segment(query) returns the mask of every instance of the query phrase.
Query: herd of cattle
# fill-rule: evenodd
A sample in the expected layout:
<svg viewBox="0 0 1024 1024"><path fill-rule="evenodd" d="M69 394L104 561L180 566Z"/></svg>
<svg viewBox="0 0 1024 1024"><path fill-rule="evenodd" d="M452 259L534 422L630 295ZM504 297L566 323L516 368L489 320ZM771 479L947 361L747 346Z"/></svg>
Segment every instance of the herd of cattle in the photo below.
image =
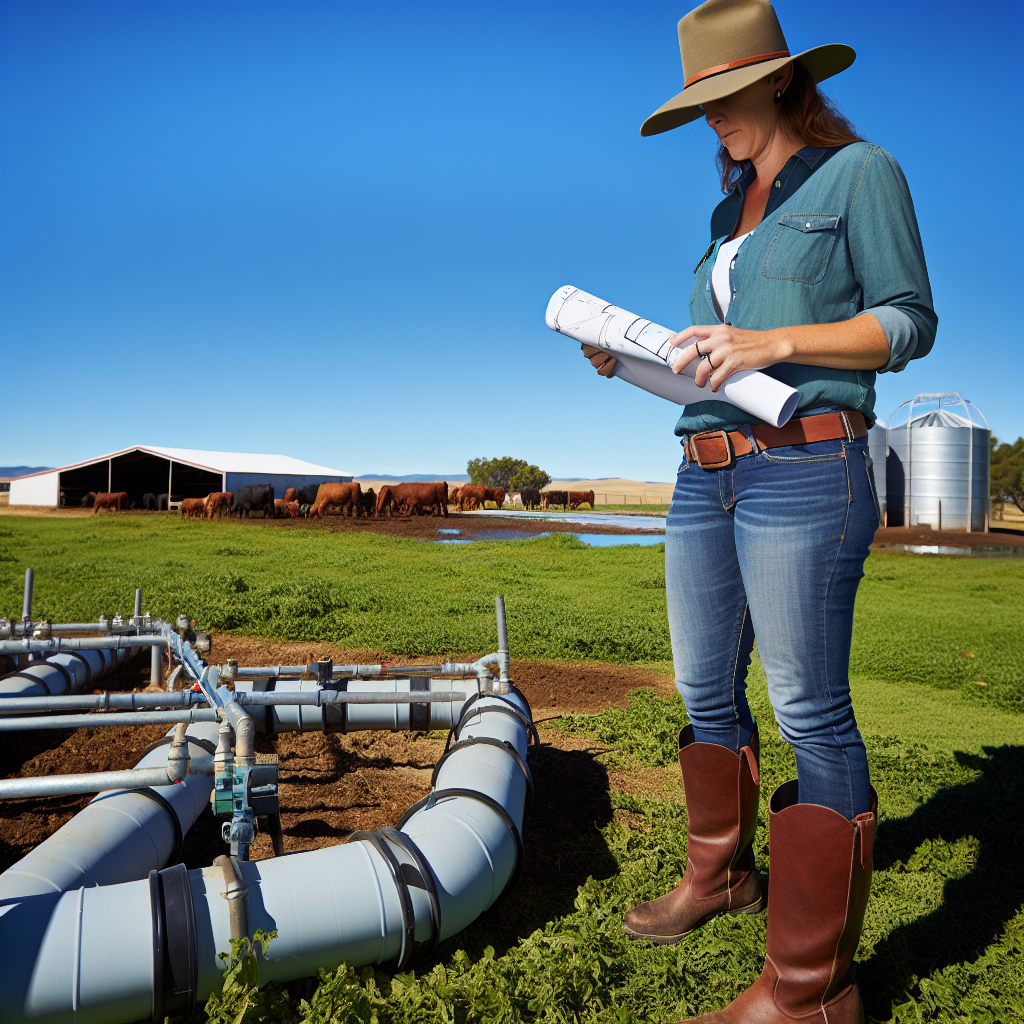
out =
<svg viewBox="0 0 1024 1024"><path fill-rule="evenodd" d="M281 498L277 498L271 484L246 486L235 492L212 492L203 498L186 498L180 501L179 511L182 517L211 519L218 515L248 517L250 513L261 512L265 518L320 518L332 509L347 517L434 515L446 517L450 505L466 512L485 507L489 501L501 509L506 501L505 489L470 485L450 489L445 481L406 483L382 486L379 495L372 487L363 492L358 482L313 484L300 488L288 487ZM594 506L594 491L542 491L525 487L512 496L514 506L528 509L560 507L573 510L585 503ZM95 513L101 510L122 511L136 507L125 491L117 492L90 492L81 500L82 507L92 507ZM145 493L142 499L142 509L163 511L176 501L168 494Z"/></svg>

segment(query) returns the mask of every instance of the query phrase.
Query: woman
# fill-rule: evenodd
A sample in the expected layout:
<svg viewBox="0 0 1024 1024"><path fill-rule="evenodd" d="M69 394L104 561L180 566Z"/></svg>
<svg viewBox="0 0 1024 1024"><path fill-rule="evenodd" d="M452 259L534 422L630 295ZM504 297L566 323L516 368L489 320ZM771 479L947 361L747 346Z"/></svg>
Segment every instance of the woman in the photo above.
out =
<svg viewBox="0 0 1024 1024"><path fill-rule="evenodd" d="M873 410L875 372L895 371L931 350L937 325L912 201L901 171L888 152L862 141L820 95L817 82L848 67L856 56L849 47L829 44L791 57L773 8L764 0L709 0L679 22L685 89L646 121L641 134L655 134L703 117L719 138L724 199L711 215L711 243L696 267L690 310L693 326L675 335L681 367L698 358L697 383L716 390L738 370L759 368L801 391L798 412L782 429L760 423L726 402L713 400L686 407L675 429L685 449L668 518L666 553L668 611L677 682L690 718L678 745L689 819L687 870L673 892L628 911L623 924L631 938L673 944L715 915L757 913L765 907L752 854L759 802L758 733L745 696L745 680L755 635L780 733L795 749L798 779L778 787L769 803L770 872L767 956L761 977L726 1009L697 1019L704 1022L862 1022L863 1010L852 965L870 887L876 808L864 746L851 705L848 672L855 592L879 517L865 441ZM615 362L605 352L584 348L599 372L610 376Z"/></svg>

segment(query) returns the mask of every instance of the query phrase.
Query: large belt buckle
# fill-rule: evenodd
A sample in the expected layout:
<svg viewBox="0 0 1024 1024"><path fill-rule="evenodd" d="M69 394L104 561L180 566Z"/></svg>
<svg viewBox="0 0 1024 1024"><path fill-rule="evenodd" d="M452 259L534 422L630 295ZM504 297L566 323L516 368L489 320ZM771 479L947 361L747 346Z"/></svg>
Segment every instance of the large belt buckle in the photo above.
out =
<svg viewBox="0 0 1024 1024"><path fill-rule="evenodd" d="M726 468L732 465L735 461L735 452L730 438L726 430L718 430L692 435L690 441L690 447L700 468L706 470ZM706 439L711 439L720 437L724 446L726 455L723 460L708 462L702 460L697 442Z"/></svg>

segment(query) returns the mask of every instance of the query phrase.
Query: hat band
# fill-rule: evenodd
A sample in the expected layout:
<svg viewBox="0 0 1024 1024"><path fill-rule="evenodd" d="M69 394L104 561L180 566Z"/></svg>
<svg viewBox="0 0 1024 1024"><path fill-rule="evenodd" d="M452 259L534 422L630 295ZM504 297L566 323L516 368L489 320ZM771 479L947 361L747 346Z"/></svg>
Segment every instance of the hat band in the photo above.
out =
<svg viewBox="0 0 1024 1024"><path fill-rule="evenodd" d="M789 50L777 50L769 53L743 58L709 68L692 76L684 82L684 90L700 80L732 70L779 58L792 56Z"/></svg>

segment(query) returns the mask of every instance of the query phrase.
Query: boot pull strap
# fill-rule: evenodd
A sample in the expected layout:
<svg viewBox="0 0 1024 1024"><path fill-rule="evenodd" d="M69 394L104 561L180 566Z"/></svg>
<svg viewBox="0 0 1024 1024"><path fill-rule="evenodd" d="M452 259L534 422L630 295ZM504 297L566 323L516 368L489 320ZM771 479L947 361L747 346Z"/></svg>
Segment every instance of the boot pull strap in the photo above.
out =
<svg viewBox="0 0 1024 1024"><path fill-rule="evenodd" d="M873 854L874 826L875 815L870 812L865 814L858 815L853 821L860 838L860 860L862 869L867 869L872 863Z"/></svg>
<svg viewBox="0 0 1024 1024"><path fill-rule="evenodd" d="M751 777L755 785L760 785L759 768L757 762L757 758L750 746L744 746L740 752L740 756L746 759L749 769Z"/></svg>

